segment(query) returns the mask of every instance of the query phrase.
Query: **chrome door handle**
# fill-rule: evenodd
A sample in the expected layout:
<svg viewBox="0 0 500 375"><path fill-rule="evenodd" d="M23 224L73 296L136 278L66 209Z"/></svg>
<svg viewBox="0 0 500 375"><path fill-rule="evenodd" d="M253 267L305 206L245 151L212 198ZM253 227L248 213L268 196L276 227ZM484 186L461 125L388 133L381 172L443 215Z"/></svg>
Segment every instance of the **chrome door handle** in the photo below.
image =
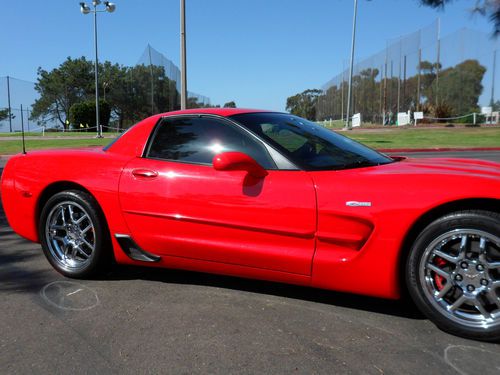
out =
<svg viewBox="0 0 500 375"><path fill-rule="evenodd" d="M152 170L146 169L134 169L133 171L132 169L132 173L135 177L146 178L155 178L158 176L158 172Z"/></svg>

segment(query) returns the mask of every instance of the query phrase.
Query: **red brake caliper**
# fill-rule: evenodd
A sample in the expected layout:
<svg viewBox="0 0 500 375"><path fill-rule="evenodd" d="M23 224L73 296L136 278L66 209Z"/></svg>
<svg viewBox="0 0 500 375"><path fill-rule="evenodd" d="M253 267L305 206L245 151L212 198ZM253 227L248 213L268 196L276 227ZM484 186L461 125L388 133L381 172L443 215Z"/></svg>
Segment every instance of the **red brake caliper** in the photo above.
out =
<svg viewBox="0 0 500 375"><path fill-rule="evenodd" d="M436 274L435 274L434 278L437 288L439 291L443 289L445 280L445 278ZM441 258L436 258L435 264L439 267L446 265L446 261Z"/></svg>

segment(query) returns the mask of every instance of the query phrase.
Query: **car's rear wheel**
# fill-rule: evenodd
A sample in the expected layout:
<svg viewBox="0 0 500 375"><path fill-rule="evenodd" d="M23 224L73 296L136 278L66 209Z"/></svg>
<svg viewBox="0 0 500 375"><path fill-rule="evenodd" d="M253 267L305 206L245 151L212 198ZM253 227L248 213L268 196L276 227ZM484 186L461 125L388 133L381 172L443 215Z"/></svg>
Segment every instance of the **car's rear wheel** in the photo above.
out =
<svg viewBox="0 0 500 375"><path fill-rule="evenodd" d="M65 276L77 278L87 278L96 275L109 258L109 236L104 220L97 203L91 195L82 191L72 190L58 193L49 199L42 210L39 223L39 235L44 253L50 263L54 268Z"/></svg>
<svg viewBox="0 0 500 375"><path fill-rule="evenodd" d="M458 212L442 217L428 225L417 238L412 247L406 266L406 275L409 292L419 309L439 327L450 333L469 338L488 341L500 341L500 215L490 211L471 210Z"/></svg>

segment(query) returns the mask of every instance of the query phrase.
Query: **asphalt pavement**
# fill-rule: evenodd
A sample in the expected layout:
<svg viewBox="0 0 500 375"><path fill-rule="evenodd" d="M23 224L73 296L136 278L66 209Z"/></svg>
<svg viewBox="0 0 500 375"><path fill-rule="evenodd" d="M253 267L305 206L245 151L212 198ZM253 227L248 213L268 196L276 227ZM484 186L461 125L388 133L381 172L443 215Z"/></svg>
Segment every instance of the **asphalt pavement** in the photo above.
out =
<svg viewBox="0 0 500 375"><path fill-rule="evenodd" d="M442 332L416 311L412 304L266 282L180 271L143 268L115 267L101 278L93 280L73 280L62 277L51 268L45 259L38 244L33 244L15 235L8 225L0 205L0 373L53 374L163 373L176 374L253 374L257 373L340 374L498 374L500 370L500 345L461 339ZM479 153L482 158L500 161L500 152ZM477 157L477 155L460 153L461 157ZM437 156L455 157L441 153Z"/></svg>

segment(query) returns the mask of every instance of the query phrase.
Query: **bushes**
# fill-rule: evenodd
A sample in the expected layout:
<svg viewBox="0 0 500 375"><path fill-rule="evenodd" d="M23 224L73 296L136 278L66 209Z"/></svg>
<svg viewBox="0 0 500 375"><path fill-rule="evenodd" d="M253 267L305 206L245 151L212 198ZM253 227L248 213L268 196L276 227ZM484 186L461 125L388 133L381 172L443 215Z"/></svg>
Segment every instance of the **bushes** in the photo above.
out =
<svg viewBox="0 0 500 375"><path fill-rule="evenodd" d="M95 101L86 101L73 104L70 108L69 113L69 120L72 125L73 129L79 129L83 127L86 128L96 127L96 122ZM109 120L110 120L111 110L110 106L105 100L99 100L99 121L102 126L108 126ZM107 129L103 127L103 131L107 131Z"/></svg>

